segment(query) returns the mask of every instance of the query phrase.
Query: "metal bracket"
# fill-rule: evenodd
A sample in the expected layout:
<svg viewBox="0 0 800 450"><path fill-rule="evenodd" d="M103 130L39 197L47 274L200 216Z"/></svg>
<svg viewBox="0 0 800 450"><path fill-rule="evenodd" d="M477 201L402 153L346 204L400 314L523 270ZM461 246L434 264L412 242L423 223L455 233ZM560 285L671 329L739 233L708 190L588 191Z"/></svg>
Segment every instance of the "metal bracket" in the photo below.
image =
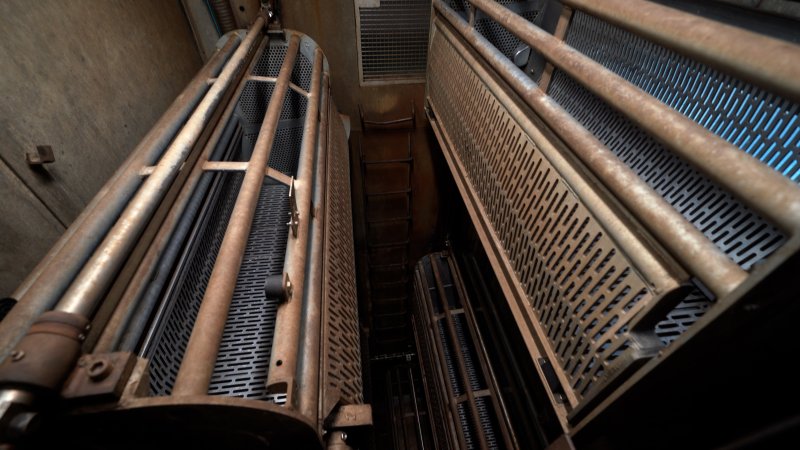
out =
<svg viewBox="0 0 800 450"><path fill-rule="evenodd" d="M289 198L290 210L289 214L290 218L289 222L287 224L290 228L292 232L292 236L297 239L298 228L300 219L300 215L297 204L295 182L294 178L292 178L289 191Z"/></svg>
<svg viewBox="0 0 800 450"><path fill-rule="evenodd" d="M79 360L77 366L68 379L62 391L62 396L69 400L93 400L97 401L110 400L115 400L121 397L136 364L137 358L132 352L117 352L104 354L84 355Z"/></svg>
<svg viewBox="0 0 800 450"><path fill-rule="evenodd" d="M47 145L37 145L36 148L36 153L30 152L26 153L26 161L28 165L33 166L41 166L41 165L54 162L55 160L54 154L51 146Z"/></svg>

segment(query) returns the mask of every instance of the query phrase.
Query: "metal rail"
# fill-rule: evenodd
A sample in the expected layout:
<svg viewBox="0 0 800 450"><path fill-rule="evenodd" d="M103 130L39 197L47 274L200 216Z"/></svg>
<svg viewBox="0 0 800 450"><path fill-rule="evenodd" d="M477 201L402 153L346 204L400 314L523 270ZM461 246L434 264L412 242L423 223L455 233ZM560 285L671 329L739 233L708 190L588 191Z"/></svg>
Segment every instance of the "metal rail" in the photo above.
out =
<svg viewBox="0 0 800 450"><path fill-rule="evenodd" d="M725 187L746 204L787 233L795 234L800 224L800 188L786 178L673 109L667 106L598 63L567 45L510 10L491 0L469 0L471 3L541 54L553 64L667 146L713 180ZM436 0L437 9L447 8L441 0Z"/></svg>
<svg viewBox="0 0 800 450"><path fill-rule="evenodd" d="M285 58L283 62L250 159L207 286L172 392L174 396L207 394L240 268L252 224L253 217L263 183L280 116L299 47L299 36L292 35Z"/></svg>
<svg viewBox="0 0 800 450"><path fill-rule="evenodd" d="M237 105L236 99L238 99L246 84L248 78L242 77L236 89L230 97L231 101L221 115L212 133L193 167L172 207L162 223L157 234L136 270L98 341L93 351L97 353L116 351L124 335L130 332L139 337L142 331L135 329L143 327L144 323L139 324L133 329L128 329L135 312L139 307L145 291L156 273L164 280L169 273L161 268L166 256L165 251L185 219L184 213L191 209L189 206L197 196L203 196L211 180L201 181L207 160L211 159L219 144L231 138L235 128L230 120ZM244 74L250 73L264 50L268 41L264 38ZM163 281L154 284L162 285ZM170 262L174 259L168 258Z"/></svg>
<svg viewBox="0 0 800 450"><path fill-rule="evenodd" d="M644 0L563 0L564 4L583 11L653 41L786 97L800 103L800 47L794 44L748 31Z"/></svg>
<svg viewBox="0 0 800 450"><path fill-rule="evenodd" d="M300 359L298 371L299 396L298 411L316 423L324 417L319 417L320 407L319 402L320 396L321 326L324 272L324 246L328 209L325 192L328 188L327 173L327 163L329 135L330 95L328 73L323 74L319 129L317 140L317 158L315 172L316 176L314 190L314 212L311 227L311 242L310 257L312 262L308 277L308 290L302 314L302 346L304 350Z"/></svg>
<svg viewBox="0 0 800 450"><path fill-rule="evenodd" d="M527 75L501 54L451 9L438 0L434 3L436 9L453 27L497 72L558 135L573 151L616 195L658 239L669 244L669 250L675 257L717 295L721 297L732 291L747 277L747 273L736 264L721 250L640 178L602 143L559 105L543 92ZM498 89L476 59L469 54L461 54L481 76L488 86ZM510 113L522 124L527 123L527 115L513 104L506 102ZM539 147L545 146L545 141L534 137L542 133L535 132L532 136ZM446 28L439 28L447 35Z"/></svg>
<svg viewBox="0 0 800 450"><path fill-rule="evenodd" d="M103 294L115 277L118 270L133 247L194 145L232 81L242 68L247 56L253 49L264 25L264 17L258 17L250 29L242 44L236 51L197 108L165 153L152 173L137 192L113 227L56 306L57 310L87 317L91 316Z"/></svg>
<svg viewBox="0 0 800 450"><path fill-rule="evenodd" d="M319 118L323 63L323 55L321 49L315 48L310 90L304 126L298 171L298 177L294 184L299 218L296 235L290 232L284 261L284 273L289 276L291 293L289 301L279 306L276 319L275 334L281 338L273 340L267 382L267 388L271 393L287 393L287 406L294 409L297 405L295 395L297 366L300 340L300 324L306 286L305 282L307 253L309 234L309 223L312 217L311 204L315 150Z"/></svg>
<svg viewBox="0 0 800 450"><path fill-rule="evenodd" d="M113 224L115 219L125 207L143 181L139 173L142 167L152 165L162 154L209 88L208 80L217 75L230 58L240 43L239 35L231 34L222 48L215 52L209 60L178 96L117 171L111 177L53 246L47 254L10 297L19 300L0 324L0 359L4 358L41 313L53 307Z"/></svg>

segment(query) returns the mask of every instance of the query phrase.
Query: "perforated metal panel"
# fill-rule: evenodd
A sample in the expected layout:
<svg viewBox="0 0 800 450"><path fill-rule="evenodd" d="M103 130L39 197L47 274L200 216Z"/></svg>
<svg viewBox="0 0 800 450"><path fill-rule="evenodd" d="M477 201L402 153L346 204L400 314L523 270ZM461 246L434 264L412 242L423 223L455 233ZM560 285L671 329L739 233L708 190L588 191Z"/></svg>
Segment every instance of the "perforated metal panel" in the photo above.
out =
<svg viewBox="0 0 800 450"><path fill-rule="evenodd" d="M670 203L732 259L747 270L785 243L785 238L781 232L632 123L560 71L555 72L548 93ZM748 103L742 102L740 88L730 84L733 80L638 38L578 12L568 31L567 42L597 58L600 62L676 107L682 112L690 111L689 117L702 119L698 123L714 125L710 129L725 138L734 137L733 143L762 141L766 138L789 134L782 128L767 128L764 118L771 116L765 111L778 107L755 99L764 99L766 94L756 92L755 88L742 86L751 96ZM785 119L771 121L774 127ZM757 115L752 114L757 109L764 110Z"/></svg>
<svg viewBox="0 0 800 450"><path fill-rule="evenodd" d="M356 6L361 81L369 83L403 80L408 81L423 81L426 67L428 37L431 6L431 0L380 0L380 7Z"/></svg>
<svg viewBox="0 0 800 450"><path fill-rule="evenodd" d="M267 395L265 385L278 299L265 299L263 288L266 275L281 274L287 235L285 223L288 212L288 188L281 185L265 185L262 190L235 291L209 390L210 394L266 399ZM196 316L241 182L242 174L220 174L225 180L203 230L193 255L173 298L173 307L164 319L163 327L148 356L151 360L151 389L155 395L166 395L170 393L189 339Z"/></svg>
<svg viewBox="0 0 800 450"><path fill-rule="evenodd" d="M324 298L328 330L325 348L327 365L325 372L325 382L330 390L340 392L345 403L363 403L363 397L357 297L355 282L355 267L350 184L349 158L348 147L343 125L339 117L334 115L331 119L330 134L328 149L328 187L326 194L328 217L328 229L325 241L325 273Z"/></svg>
<svg viewBox="0 0 800 450"><path fill-rule="evenodd" d="M499 394L491 376L483 345L478 339L474 322L470 323L473 313L466 297L462 281L454 270L455 264L447 253L435 253L422 258L416 265L414 280L413 318L418 347L423 365L423 371L427 376L425 386L427 399L439 402L432 406L433 428L442 434L436 437L442 448L477 448L500 449L510 446L510 434L505 421L501 421L500 417L505 417L498 400ZM448 436L452 432L458 441L463 440L464 446L449 443ZM456 406L456 414L447 408L448 404ZM441 378L437 374L444 374L447 378Z"/></svg>
<svg viewBox="0 0 800 450"><path fill-rule="evenodd" d="M285 397L266 394L266 381L278 303L278 298L265 298L264 283L267 276L280 274L283 268L288 234L286 219L289 211L288 188L267 179L261 191L209 389L209 394L267 400L279 403L285 402ZM206 211L196 226L196 236L188 242L183 264L175 275L174 290L164 299L166 307L145 355L150 359L151 389L155 395L168 395L171 391L184 353L243 177L243 173L225 173L216 175L221 181L206 201ZM286 97L269 161L270 166L289 175L296 174L302 138L303 122L307 106L305 97L289 89ZM240 97L232 120L238 120L244 131L241 148L231 159L245 161L249 159L274 86L269 82L247 81ZM254 68L253 75L275 76L286 54L286 42L272 41L268 51L261 55ZM311 73L310 63L299 53L291 80L302 87L308 87Z"/></svg>
<svg viewBox="0 0 800 450"><path fill-rule="evenodd" d="M489 17L482 17L475 20L475 29L507 57L512 59L515 52L522 44L521 40ZM526 19L530 22L534 22L540 13L539 9L520 12L520 16Z"/></svg>
<svg viewBox="0 0 800 450"><path fill-rule="evenodd" d="M465 169L472 186L480 200L530 301L530 305L548 337L550 346L560 360L555 363L570 381L570 387L578 398L586 395L604 374L606 366L614 361L629 344L625 325L644 301L654 297L649 287L559 175L475 73L460 57L450 42L439 33L434 33L431 50L428 91L439 120L455 146L453 150Z"/></svg>

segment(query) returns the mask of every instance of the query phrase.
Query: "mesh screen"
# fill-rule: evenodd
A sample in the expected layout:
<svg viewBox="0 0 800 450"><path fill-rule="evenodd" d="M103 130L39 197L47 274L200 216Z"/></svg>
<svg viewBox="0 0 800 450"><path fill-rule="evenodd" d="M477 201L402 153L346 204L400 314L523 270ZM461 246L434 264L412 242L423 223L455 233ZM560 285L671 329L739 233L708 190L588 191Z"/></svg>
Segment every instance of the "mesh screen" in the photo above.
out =
<svg viewBox="0 0 800 450"><path fill-rule="evenodd" d="M381 0L380 7L374 8L359 7L359 34L362 80L366 82L397 79L416 79L423 80L426 68L427 50L431 4L431 0Z"/></svg>

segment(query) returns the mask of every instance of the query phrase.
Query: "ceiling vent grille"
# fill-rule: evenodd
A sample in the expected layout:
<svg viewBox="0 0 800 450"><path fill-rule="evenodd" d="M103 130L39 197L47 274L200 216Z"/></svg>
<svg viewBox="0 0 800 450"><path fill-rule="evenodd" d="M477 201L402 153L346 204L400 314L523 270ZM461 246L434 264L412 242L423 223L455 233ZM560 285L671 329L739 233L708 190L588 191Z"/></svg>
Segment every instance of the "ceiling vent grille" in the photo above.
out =
<svg viewBox="0 0 800 450"><path fill-rule="evenodd" d="M427 57L427 48L431 8L431 0L355 0L358 41L360 80L363 85L424 82Z"/></svg>

